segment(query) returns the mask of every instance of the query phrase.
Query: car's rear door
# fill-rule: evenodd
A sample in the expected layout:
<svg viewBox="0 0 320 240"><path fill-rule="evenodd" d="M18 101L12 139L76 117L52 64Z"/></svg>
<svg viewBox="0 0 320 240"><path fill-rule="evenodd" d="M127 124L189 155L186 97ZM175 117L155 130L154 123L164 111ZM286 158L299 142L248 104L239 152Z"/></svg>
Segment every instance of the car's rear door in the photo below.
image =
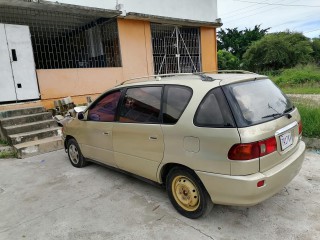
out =
<svg viewBox="0 0 320 240"><path fill-rule="evenodd" d="M269 154L260 157L260 172L264 172L285 160L297 150L299 146L301 132L299 128L301 121L299 113L288 98L269 79L259 79L261 80L248 81L231 84L224 87L225 92L228 98L234 113L242 143L250 143L275 139L276 143L276 150ZM268 144L263 143L263 148L259 150L265 153L268 149Z"/></svg>
<svg viewBox="0 0 320 240"><path fill-rule="evenodd" d="M142 86L140 87L133 87L127 89L122 101L119 112L118 121L114 123L113 130L113 143L114 155L117 166L121 169L155 181L157 180L156 173L159 166L163 158L164 146L162 130L160 124L160 115L162 91L163 86Z"/></svg>

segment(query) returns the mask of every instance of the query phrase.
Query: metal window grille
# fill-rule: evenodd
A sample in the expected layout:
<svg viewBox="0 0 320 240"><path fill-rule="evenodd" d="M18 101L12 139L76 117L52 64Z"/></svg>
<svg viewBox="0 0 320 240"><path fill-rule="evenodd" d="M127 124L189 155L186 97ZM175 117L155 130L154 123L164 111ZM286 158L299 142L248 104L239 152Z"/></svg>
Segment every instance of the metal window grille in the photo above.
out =
<svg viewBox="0 0 320 240"><path fill-rule="evenodd" d="M152 43L153 48L154 70L156 74L179 73L184 73L197 72L201 71L200 42L200 29L192 27L181 27L166 25L152 23L151 25Z"/></svg>
<svg viewBox="0 0 320 240"><path fill-rule="evenodd" d="M121 63L120 50L118 34L117 21L114 19L100 18L90 15L84 15L43 10L38 10L19 7L4 6L0 6L0 23L23 25L28 25L30 29L35 61L37 69L83 68L120 67Z"/></svg>

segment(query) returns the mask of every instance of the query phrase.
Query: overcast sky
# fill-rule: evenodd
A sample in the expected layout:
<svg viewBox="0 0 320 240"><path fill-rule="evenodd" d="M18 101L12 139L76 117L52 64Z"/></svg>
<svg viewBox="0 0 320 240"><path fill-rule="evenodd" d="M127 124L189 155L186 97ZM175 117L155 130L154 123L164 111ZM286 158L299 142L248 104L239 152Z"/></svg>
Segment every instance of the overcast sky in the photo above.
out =
<svg viewBox="0 0 320 240"><path fill-rule="evenodd" d="M320 36L320 0L244 0L218 0L218 17L222 19L223 24L222 28L233 28L238 27L238 29L252 28L256 25L261 24L261 28L266 28L271 27L270 32L274 32L283 31L287 29L294 31L303 32L306 36L311 38ZM286 6L288 5L296 5L294 6Z"/></svg>

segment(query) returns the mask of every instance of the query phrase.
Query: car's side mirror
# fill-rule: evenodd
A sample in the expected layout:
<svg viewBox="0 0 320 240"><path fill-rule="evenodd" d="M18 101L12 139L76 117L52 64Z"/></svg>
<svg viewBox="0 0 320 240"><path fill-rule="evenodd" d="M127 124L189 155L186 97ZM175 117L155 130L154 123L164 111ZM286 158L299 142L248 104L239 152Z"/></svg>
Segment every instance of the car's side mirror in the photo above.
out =
<svg viewBox="0 0 320 240"><path fill-rule="evenodd" d="M82 112L78 112L77 116L78 120L84 120L85 118L84 113Z"/></svg>

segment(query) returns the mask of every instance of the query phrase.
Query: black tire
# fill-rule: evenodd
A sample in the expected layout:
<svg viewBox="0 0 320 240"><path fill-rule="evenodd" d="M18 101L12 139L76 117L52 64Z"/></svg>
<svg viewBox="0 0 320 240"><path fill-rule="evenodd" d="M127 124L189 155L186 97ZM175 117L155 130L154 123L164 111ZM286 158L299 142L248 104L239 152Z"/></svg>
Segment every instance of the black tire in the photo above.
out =
<svg viewBox="0 0 320 240"><path fill-rule="evenodd" d="M166 187L169 199L174 207L179 213L188 218L195 219L204 216L208 215L212 210L213 204L210 197L202 183L195 173L189 169L180 167L175 167L170 170L167 176L166 181Z"/></svg>
<svg viewBox="0 0 320 240"><path fill-rule="evenodd" d="M74 167L81 168L86 166L87 165L87 161L85 159L82 154L79 146L76 140L72 138L68 140L67 145L67 150L69 159L71 163Z"/></svg>

